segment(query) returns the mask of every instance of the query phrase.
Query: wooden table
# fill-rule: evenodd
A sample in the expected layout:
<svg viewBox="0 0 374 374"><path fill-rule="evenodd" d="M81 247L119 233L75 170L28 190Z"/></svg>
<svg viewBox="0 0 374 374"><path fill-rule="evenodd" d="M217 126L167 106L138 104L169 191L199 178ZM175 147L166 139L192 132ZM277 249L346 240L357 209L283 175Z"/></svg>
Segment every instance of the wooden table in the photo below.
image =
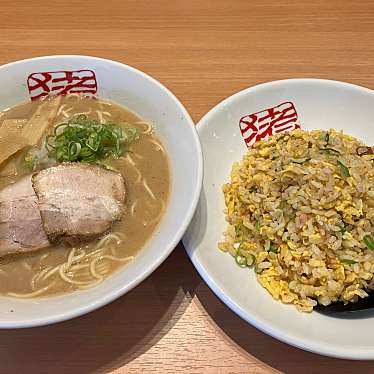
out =
<svg viewBox="0 0 374 374"><path fill-rule="evenodd" d="M161 81L179 97L196 121L219 101L239 90L266 81L295 77L316 77L342 80L374 88L374 1L321 0L211 1L119 1L112 0L90 1L43 1L35 0L3 1L0 10L0 63L35 56L57 54L83 54L99 56L124 62L145 71ZM269 373L275 371L289 373L350 373L355 370L360 373L374 373L374 362L352 362L321 357L290 347L267 336L242 321L215 297L195 271L180 244L175 251L155 273L133 291L110 305L83 317L49 327L0 332L0 373L147 373Z"/></svg>

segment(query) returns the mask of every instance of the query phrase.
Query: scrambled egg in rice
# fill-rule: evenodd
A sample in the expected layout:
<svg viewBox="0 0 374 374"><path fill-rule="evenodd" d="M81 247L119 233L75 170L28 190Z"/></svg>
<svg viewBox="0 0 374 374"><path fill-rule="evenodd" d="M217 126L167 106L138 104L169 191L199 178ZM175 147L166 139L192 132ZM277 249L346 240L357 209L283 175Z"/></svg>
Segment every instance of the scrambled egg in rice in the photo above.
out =
<svg viewBox="0 0 374 374"><path fill-rule="evenodd" d="M232 254L240 267L254 267L259 282L274 298L283 302L295 304L301 311L310 312L317 303L327 305L334 301L353 302L368 295L367 290L374 286L374 187L373 150L352 137L336 131L305 131L297 130L290 133L274 136L268 141L260 141L253 146L239 163L233 165L230 182L223 187L228 225L224 241L219 244L219 248Z"/></svg>

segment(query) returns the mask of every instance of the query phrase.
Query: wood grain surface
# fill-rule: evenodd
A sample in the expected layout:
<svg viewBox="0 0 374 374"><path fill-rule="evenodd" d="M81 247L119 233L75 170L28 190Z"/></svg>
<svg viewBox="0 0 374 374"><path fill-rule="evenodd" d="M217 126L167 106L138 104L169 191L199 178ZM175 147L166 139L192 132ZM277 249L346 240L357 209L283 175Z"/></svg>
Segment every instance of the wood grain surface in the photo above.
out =
<svg viewBox="0 0 374 374"><path fill-rule="evenodd" d="M239 90L266 81L296 77L315 77L342 80L374 88L374 1L317 0L224 1L220 0L148 1L103 0L99 1L44 1L34 0L8 1L0 0L0 64L35 56L57 54L87 54L121 61L145 71L162 82L176 94L196 121L219 101ZM151 373L353 373L374 373L374 363L337 360L307 353L274 340L243 322L216 298L196 273L180 244L175 251L155 273L130 293L102 309L74 320L43 328L0 331L0 373Z"/></svg>

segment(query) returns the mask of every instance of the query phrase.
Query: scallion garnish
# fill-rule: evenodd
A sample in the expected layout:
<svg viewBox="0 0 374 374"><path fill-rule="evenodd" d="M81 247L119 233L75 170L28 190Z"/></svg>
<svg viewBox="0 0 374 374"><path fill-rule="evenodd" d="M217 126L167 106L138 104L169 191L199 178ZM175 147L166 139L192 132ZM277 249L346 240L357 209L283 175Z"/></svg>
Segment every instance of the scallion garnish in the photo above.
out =
<svg viewBox="0 0 374 374"><path fill-rule="evenodd" d="M330 135L328 131L325 135L325 140L327 146L328 144L330 139Z"/></svg>
<svg viewBox="0 0 374 374"><path fill-rule="evenodd" d="M338 155L342 154L338 151L332 148L324 147L326 148L320 148L321 151L329 155Z"/></svg>
<svg viewBox="0 0 374 374"><path fill-rule="evenodd" d="M348 167L346 167L342 161L338 160L338 163L340 167L342 176L345 178L349 177L350 175L350 173Z"/></svg>
<svg viewBox="0 0 374 374"><path fill-rule="evenodd" d="M363 240L368 249L373 250L374 250L374 238L370 235L368 234L363 237Z"/></svg>
<svg viewBox="0 0 374 374"><path fill-rule="evenodd" d="M341 261L339 262L350 265L358 263L357 262L357 261L349 259L343 259L345 258L339 260Z"/></svg>
<svg viewBox="0 0 374 374"><path fill-rule="evenodd" d="M252 267L255 264L256 258L254 255L250 254L247 257L246 263L248 267Z"/></svg>
<svg viewBox="0 0 374 374"><path fill-rule="evenodd" d="M237 236L242 236L248 233L248 228L243 225L243 223L238 223L235 227L235 231Z"/></svg>
<svg viewBox="0 0 374 374"><path fill-rule="evenodd" d="M276 247L271 243L269 248L268 251L269 252L278 253L278 248Z"/></svg>
<svg viewBox="0 0 374 374"><path fill-rule="evenodd" d="M304 164L306 162L311 160L311 158L303 158L299 159L291 159L291 162L298 164Z"/></svg>
<svg viewBox="0 0 374 374"><path fill-rule="evenodd" d="M111 123L99 123L98 121L90 119L84 115L78 115L67 122L60 124L54 128L53 135L49 135L46 139L46 147L48 151L48 156L55 159L59 162L72 162L76 161L89 162L95 162L110 156L118 157L122 156L125 150L125 146L137 139L138 135L136 128L124 127L123 128Z"/></svg>
<svg viewBox="0 0 374 374"><path fill-rule="evenodd" d="M340 226L340 230L339 230L343 235L347 230L345 226L346 225L341 225L343 226Z"/></svg>
<svg viewBox="0 0 374 374"><path fill-rule="evenodd" d="M247 259L246 257L241 255L238 250L237 253L235 257L235 260L237 264L241 267L246 267L247 265Z"/></svg>

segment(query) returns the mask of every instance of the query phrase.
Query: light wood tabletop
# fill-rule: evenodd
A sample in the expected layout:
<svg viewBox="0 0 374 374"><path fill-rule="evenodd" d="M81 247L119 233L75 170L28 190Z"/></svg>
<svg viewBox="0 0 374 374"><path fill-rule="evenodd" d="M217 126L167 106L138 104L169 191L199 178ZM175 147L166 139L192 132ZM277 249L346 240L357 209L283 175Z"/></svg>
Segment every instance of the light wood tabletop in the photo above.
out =
<svg viewBox="0 0 374 374"><path fill-rule="evenodd" d="M0 64L35 56L58 54L81 54L98 56L120 61L145 71L169 87L184 104L196 122L219 101L242 89L262 82L293 77L316 77L340 80L374 88L374 1L319 0L313 1L289 0L225 1L221 0L157 1L148 0L62 1L0 1ZM158 270L134 290L108 306L80 318L48 327L0 331L0 373L154 373L269 373L273 372L296 373L374 373L374 363L337 360L308 353L286 345L260 332L240 319L215 297L193 268L181 243Z"/></svg>

